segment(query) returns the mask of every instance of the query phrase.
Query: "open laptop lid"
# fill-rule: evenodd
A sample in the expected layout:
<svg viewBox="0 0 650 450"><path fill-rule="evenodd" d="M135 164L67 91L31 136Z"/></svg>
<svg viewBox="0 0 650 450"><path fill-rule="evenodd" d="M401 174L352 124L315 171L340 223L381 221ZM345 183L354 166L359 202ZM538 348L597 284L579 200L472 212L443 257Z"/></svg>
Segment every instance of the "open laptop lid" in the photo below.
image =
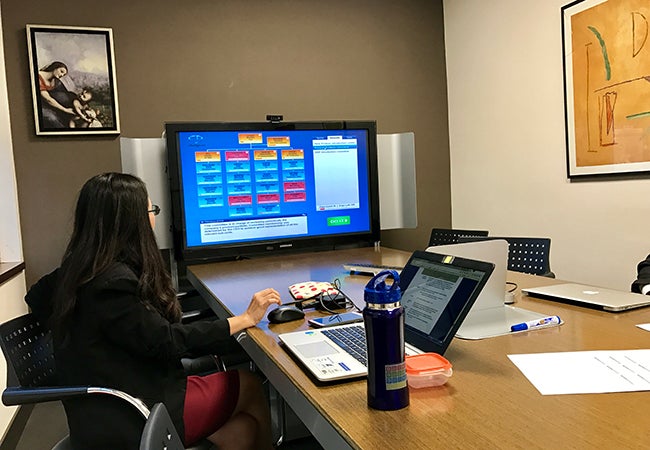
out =
<svg viewBox="0 0 650 450"><path fill-rule="evenodd" d="M447 254L462 257L468 259L492 262L495 266L494 270L471 310L466 321L470 319L477 311L498 307L503 307L504 303L506 288L506 281L508 250L508 243L504 240L486 240L482 241L434 246L428 247L425 251L429 252Z"/></svg>
<svg viewBox="0 0 650 450"><path fill-rule="evenodd" d="M415 251L400 274L400 286L402 290L402 304L405 309L405 340L411 345L425 352L444 354L452 339L484 287L494 269L494 263L473 260L447 254L419 251Z"/></svg>
<svg viewBox="0 0 650 450"><path fill-rule="evenodd" d="M560 284L531 288L525 288L521 290L528 295L559 301L581 305L613 312L618 312L650 305L650 296L641 294L592 286L573 283Z"/></svg>

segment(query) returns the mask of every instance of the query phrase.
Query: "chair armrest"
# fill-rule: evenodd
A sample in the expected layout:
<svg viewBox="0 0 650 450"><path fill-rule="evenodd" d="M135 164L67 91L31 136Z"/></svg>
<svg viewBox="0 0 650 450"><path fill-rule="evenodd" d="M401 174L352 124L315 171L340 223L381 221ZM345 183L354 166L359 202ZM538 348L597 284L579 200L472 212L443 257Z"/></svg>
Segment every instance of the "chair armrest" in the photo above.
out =
<svg viewBox="0 0 650 450"><path fill-rule="evenodd" d="M205 355L194 358L182 358L181 360L184 370L187 375L198 375L216 372L225 371L226 369L220 358L216 355Z"/></svg>
<svg viewBox="0 0 650 450"><path fill-rule="evenodd" d="M59 387L39 387L35 388L15 387L10 387L5 389L2 394L2 403L7 406L12 406L33 403L38 403L61 400L88 395L98 394L102 394L120 398L130 404L139 411L142 416L147 419L150 412L147 406L139 399L119 390L99 387L77 386L61 386Z"/></svg>
<svg viewBox="0 0 650 450"><path fill-rule="evenodd" d="M215 316L213 312L208 308L201 310L191 310L183 312L181 318L181 322L185 324L191 323L195 321L210 317Z"/></svg>
<svg viewBox="0 0 650 450"><path fill-rule="evenodd" d="M9 387L4 390L2 394L2 403L7 406L12 406L26 404L61 400L78 396L87 395L88 391L88 386L72 386L70 387L45 387L35 388Z"/></svg>
<svg viewBox="0 0 650 450"><path fill-rule="evenodd" d="M189 323L206 318L216 318L215 314L210 308L203 298L199 295L197 291L191 291L184 294L179 294L178 298L181 305L182 313L182 317L181 319L182 323Z"/></svg>

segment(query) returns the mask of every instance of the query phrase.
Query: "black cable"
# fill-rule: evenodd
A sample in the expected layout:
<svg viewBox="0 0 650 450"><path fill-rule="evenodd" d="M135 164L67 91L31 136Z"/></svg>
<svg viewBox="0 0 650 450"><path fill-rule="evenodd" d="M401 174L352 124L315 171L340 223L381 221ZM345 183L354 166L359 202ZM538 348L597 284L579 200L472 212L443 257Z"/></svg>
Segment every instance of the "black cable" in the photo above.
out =
<svg viewBox="0 0 650 450"><path fill-rule="evenodd" d="M354 308L357 312L361 313L362 311L352 300L349 296L342 291L341 286L340 279L336 278L333 283L337 290L345 297L346 301L346 309L350 309ZM347 307L348 304L352 306L349 308Z"/></svg>
<svg viewBox="0 0 650 450"><path fill-rule="evenodd" d="M331 314L339 314L339 312L331 308L332 304L337 306L342 305L339 309L343 309L346 310L354 308L359 312L362 312L354 303L347 294L341 290L340 281L337 277L332 283L333 288L327 290L319 295L318 297L320 305L320 309ZM337 298L339 295L343 297L343 299Z"/></svg>

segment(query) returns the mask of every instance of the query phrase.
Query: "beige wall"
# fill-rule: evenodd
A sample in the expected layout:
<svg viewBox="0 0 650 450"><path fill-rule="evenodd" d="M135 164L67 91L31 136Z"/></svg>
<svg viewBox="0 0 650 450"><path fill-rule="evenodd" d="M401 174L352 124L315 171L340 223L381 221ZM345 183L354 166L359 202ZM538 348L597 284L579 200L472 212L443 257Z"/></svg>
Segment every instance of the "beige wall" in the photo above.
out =
<svg viewBox="0 0 650 450"><path fill-rule="evenodd" d="M284 114L286 120L337 119L377 119L379 133L414 131L416 138L419 228L415 230L384 232L382 244L407 249L425 247L431 226L449 226L451 218L444 44L441 1L335 0L327 2L312 0L279 0L111 1L72 0L47 8L38 0L2 0L2 10L10 106L23 240L28 283L57 265L71 227L71 214L77 190L88 177L103 171L120 169L118 137L66 138L36 137L34 131L25 32L25 24L40 24L108 27L113 28L122 132L125 137L159 137L165 121L191 120L262 121L268 113Z"/></svg>
<svg viewBox="0 0 650 450"><path fill-rule="evenodd" d="M473 227L487 229L494 235L545 236L552 238L551 267L558 277L627 291L636 274L636 264L650 252L648 225L650 221L650 181L647 176L635 180L568 182L566 174L562 54L560 9L568 1L510 0L444 0L444 6L449 102L452 208L452 222L455 227Z"/></svg>

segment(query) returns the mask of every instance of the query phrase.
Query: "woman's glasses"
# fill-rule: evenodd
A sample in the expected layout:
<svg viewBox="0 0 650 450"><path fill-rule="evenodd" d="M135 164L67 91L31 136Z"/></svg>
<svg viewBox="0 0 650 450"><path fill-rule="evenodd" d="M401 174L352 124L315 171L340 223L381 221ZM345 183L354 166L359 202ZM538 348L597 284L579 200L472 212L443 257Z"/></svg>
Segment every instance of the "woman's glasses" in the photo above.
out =
<svg viewBox="0 0 650 450"><path fill-rule="evenodd" d="M151 209L148 210L148 213L153 213L154 216L160 215L159 214L161 210L159 206L154 204L152 204Z"/></svg>

